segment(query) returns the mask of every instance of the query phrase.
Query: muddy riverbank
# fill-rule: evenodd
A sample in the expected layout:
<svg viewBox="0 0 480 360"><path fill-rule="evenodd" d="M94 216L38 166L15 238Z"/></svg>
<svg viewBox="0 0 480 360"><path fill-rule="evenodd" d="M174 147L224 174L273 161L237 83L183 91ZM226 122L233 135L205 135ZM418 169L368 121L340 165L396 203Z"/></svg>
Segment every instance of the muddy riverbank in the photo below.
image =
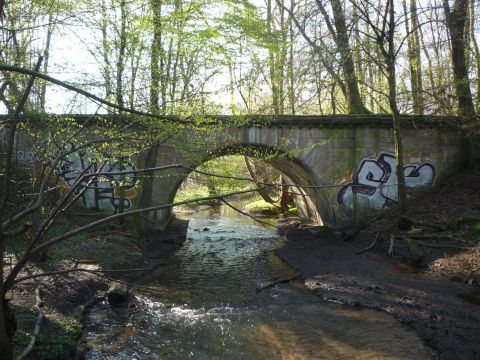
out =
<svg viewBox="0 0 480 360"><path fill-rule="evenodd" d="M480 271L479 222L476 217L480 214L479 173L461 176L456 182L445 185L411 205L408 216L419 221L413 226L400 220L396 214L388 214L376 220L354 236L344 240L338 236L319 236L308 231L294 231L284 246L275 253L302 274L306 286L322 299L353 306L368 307L385 311L415 330L425 345L432 350L432 357L438 359L480 359L480 344L477 339L480 332ZM395 237L392 257L387 255L391 236ZM417 233L422 240L414 241L412 250L412 239L405 240L406 236L414 237ZM377 243L369 251L363 251L370 247L376 235L380 234Z"/></svg>
<svg viewBox="0 0 480 360"><path fill-rule="evenodd" d="M276 252L282 259L302 273L306 286L322 299L348 305L367 307L385 311L395 316L398 320L414 329L425 345L432 349L434 358L443 359L480 359L480 345L476 338L480 332L480 306L471 304L460 298L479 290L477 286L457 282L418 272L404 263L375 252L359 255L355 255L369 243L367 242L337 242L322 238L306 236L288 241L284 247Z"/></svg>

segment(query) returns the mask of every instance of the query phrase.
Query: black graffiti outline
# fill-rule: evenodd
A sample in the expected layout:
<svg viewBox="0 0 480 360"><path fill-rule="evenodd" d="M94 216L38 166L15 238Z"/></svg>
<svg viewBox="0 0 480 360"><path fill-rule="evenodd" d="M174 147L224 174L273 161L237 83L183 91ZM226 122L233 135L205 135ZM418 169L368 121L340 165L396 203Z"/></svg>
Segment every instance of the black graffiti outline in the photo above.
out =
<svg viewBox="0 0 480 360"><path fill-rule="evenodd" d="M115 189L114 184L122 180L120 175L114 175L102 174L100 180L95 179L90 183L84 180L81 184L90 186L81 196L83 206L92 208L89 203L88 198L89 191L93 191L93 200L94 204L93 208L100 210L100 203L104 200L108 200L113 209L116 214L119 210L121 198L115 195ZM58 176L62 178L69 186L73 186L73 181L77 179L78 175L88 166L89 160L85 158L86 152L82 151L76 151L76 147L72 142L65 144L65 149L72 153L69 155L77 156L80 163L80 169L74 169L75 161L68 157L62 161L57 172ZM135 166L132 162L126 160L113 162L108 161L100 168L97 163L93 163L92 167L86 173L95 173L99 171L103 173L114 172L118 172L122 169L129 168L135 172ZM132 189L136 186L137 180L137 174L134 172L126 175L123 181L123 189L128 190ZM129 209L132 205L130 198L124 197L124 209ZM79 188L74 190L77 195L82 189ZM108 186L103 186L104 183Z"/></svg>
<svg viewBox="0 0 480 360"><path fill-rule="evenodd" d="M346 184L341 188L337 194L337 201L340 205L344 204L344 197L349 188L351 188L354 195L360 194L368 196L372 196L376 191L380 189L382 185L386 183L392 174L392 169L390 164L385 160L387 157L393 159L396 163L396 158L393 154L385 152L380 152L376 159L370 158L363 159L358 169L356 180ZM420 176L422 167L429 167L432 173L432 183L437 175L433 164L429 162L425 162L420 165L408 164L403 167L404 171L405 181L407 188L413 188L416 186L409 186L407 179L417 178ZM378 183L378 186L363 184L358 181L359 176L362 170L367 163L373 163L377 165L383 173L379 180L374 178L374 174L370 172L366 175L367 180ZM398 201L382 194L385 199L385 204L383 205L390 207Z"/></svg>

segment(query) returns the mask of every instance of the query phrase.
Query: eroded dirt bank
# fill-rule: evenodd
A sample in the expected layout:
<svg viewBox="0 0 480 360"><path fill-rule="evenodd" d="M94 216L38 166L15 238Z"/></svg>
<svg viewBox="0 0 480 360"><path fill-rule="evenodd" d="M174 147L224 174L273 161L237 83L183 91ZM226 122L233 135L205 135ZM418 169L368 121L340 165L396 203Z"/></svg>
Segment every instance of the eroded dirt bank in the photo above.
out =
<svg viewBox="0 0 480 360"><path fill-rule="evenodd" d="M307 286L326 301L334 301L349 305L369 307L385 311L395 316L398 320L414 329L426 346L432 349L432 357L439 359L480 359L480 343L477 338L480 333L480 248L478 244L480 220L476 220L480 212L480 177L478 173L459 178L455 183L446 185L413 204L407 217L420 220L418 224L407 223L394 214L389 214L369 225L352 238L345 240L338 236L312 233L308 231L293 231L284 247L276 251L280 257L303 274ZM395 237L393 257L387 255L392 233ZM378 232L380 236L377 244L370 250L358 254L371 244Z"/></svg>

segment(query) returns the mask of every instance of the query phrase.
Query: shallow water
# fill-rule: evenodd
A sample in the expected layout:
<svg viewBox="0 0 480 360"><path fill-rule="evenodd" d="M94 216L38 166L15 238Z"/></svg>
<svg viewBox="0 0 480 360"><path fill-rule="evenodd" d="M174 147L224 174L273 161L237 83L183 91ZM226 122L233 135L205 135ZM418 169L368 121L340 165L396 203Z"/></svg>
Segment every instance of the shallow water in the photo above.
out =
<svg viewBox="0 0 480 360"><path fill-rule="evenodd" d="M295 271L273 254L273 250L281 246L284 241L274 228L261 225L246 217L229 212L217 213L205 210L189 216L190 221L187 241L162 271L148 277L148 284L158 288L158 295L137 295L137 306L133 309L114 309L103 303L90 310L87 317L87 342L92 349L86 359L311 359L428 359L428 353L414 333L387 314L372 310L360 310L324 302L303 288L301 282L295 281L257 292L256 287L274 280L295 276Z"/></svg>

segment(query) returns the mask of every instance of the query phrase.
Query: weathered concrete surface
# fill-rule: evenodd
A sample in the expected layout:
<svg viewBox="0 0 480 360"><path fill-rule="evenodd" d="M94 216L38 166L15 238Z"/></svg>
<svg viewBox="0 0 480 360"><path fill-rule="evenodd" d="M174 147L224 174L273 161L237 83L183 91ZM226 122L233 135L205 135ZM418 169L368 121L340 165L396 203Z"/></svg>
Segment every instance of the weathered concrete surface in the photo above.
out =
<svg viewBox="0 0 480 360"><path fill-rule="evenodd" d="M332 228L343 228L362 221L374 212L387 209L397 202L397 180L391 122L387 119L357 122L353 120L336 122L335 119L324 118L313 121L283 122L275 123L268 127L250 127L219 129L206 131L190 132L170 146L155 149L155 161L149 157L150 165L161 166L176 163L194 167L212 157L230 154L244 154L266 158L270 164L288 178L291 184L298 185L295 191L303 193L295 198L303 216ZM404 145L405 176L410 195L417 191L430 188L447 177L454 175L478 154L473 153L471 143L465 134L456 127L422 120L417 118L408 118L403 120L402 132ZM172 202L179 186L189 172L175 169L169 175L155 178L151 186L151 192L142 194L143 199L149 199L142 205L151 205ZM162 229L168 221L171 212L163 210L148 214L150 223ZM171 148L182 149L178 151Z"/></svg>
<svg viewBox="0 0 480 360"><path fill-rule="evenodd" d="M392 132L392 122L389 116L331 116L323 117L305 116L263 117L262 122L270 125L259 125L255 117L247 118L247 122L232 121L227 117L213 118L221 121L221 125L206 125L198 127L185 127L160 146L151 147L136 158L121 162L114 159L105 164L101 171L113 173L111 177L105 176L88 189L82 196L83 204L88 207L117 211L122 207L127 211L132 208L158 205L173 202L176 191L189 172L184 169L173 169L156 173L153 177L143 176L136 178L130 175L122 179L117 171L156 167L177 164L194 167L214 157L231 154L244 154L265 159L288 179L290 184L295 184L297 206L304 217L336 229L354 225L374 213L389 208L397 202L397 179ZM473 141L458 126L459 119L411 116L402 118L402 133L404 145L405 178L410 194L431 187L452 175L480 157L479 143ZM89 157L81 152L73 152L62 164L59 175L67 185L88 165ZM171 219L170 210L161 210L145 214L143 225L144 231L163 230ZM15 156L19 162L34 161L35 155L28 146L33 141L17 138ZM111 181L124 181L124 194L112 188ZM97 127L89 132L98 134L101 130ZM1 129L0 135L5 138L5 129ZM226 125L229 121L240 125Z"/></svg>

